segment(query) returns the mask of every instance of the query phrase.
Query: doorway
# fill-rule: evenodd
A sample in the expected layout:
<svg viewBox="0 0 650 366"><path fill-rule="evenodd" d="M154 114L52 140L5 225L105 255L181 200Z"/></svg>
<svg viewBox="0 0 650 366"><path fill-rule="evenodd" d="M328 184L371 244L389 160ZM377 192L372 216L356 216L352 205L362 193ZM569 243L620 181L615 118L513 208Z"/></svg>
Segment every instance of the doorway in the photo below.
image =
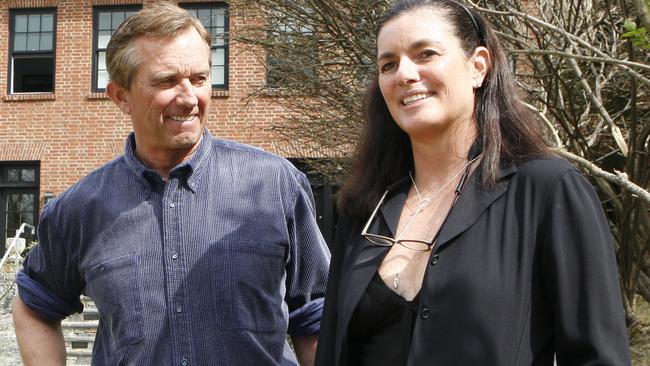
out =
<svg viewBox="0 0 650 366"><path fill-rule="evenodd" d="M13 238L22 223L26 223L35 226L37 222L39 210L39 180L40 171L38 162L0 162L0 254L4 255L9 238Z"/></svg>

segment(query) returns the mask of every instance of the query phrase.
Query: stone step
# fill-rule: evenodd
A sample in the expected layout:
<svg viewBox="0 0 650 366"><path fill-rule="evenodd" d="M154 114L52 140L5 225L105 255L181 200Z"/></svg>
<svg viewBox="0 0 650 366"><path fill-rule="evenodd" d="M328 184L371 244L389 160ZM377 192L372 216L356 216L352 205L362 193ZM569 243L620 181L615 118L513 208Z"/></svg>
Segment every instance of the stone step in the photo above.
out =
<svg viewBox="0 0 650 366"><path fill-rule="evenodd" d="M87 307L89 308L84 308L82 315L83 320L99 320L99 314L97 308L93 307Z"/></svg>
<svg viewBox="0 0 650 366"><path fill-rule="evenodd" d="M74 328L87 329L97 328L98 326L98 321L96 320L90 320L86 321L64 321L60 324L63 329L70 329Z"/></svg>
<svg viewBox="0 0 650 366"><path fill-rule="evenodd" d="M91 362L92 351L94 344L96 330L98 326L99 314L94 302L88 296L82 296L81 301L84 306L83 312L79 314L73 314L61 323L62 328L64 331L64 338L66 346L67 362L68 365L82 366L90 366Z"/></svg>
<svg viewBox="0 0 650 366"><path fill-rule="evenodd" d="M85 335L77 334L72 335L65 335L64 338L65 342L69 345L71 349L77 349L92 348L93 344L94 344L95 336L91 334Z"/></svg>
<svg viewBox="0 0 650 366"><path fill-rule="evenodd" d="M86 349L75 349L71 350L66 350L66 356L69 357L91 357L92 355L92 350Z"/></svg>
<svg viewBox="0 0 650 366"><path fill-rule="evenodd" d="M69 335L71 336L66 336L64 337L66 341L73 342L82 342L93 343L95 338L94 336L90 335Z"/></svg>

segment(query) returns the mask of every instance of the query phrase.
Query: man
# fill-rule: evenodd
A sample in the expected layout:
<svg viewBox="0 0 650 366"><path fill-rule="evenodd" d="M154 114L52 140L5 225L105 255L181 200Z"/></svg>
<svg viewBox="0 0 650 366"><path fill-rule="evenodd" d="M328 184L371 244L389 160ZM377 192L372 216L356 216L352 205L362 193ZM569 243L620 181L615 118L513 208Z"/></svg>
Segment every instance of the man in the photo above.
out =
<svg viewBox="0 0 650 366"><path fill-rule="evenodd" d="M310 188L304 176L283 159L241 144L213 139L205 128L211 95L210 70L210 36L196 19L175 5L159 4L144 8L119 27L107 47L107 63L111 79L106 92L123 112L130 115L134 131L127 140L124 155L90 174L44 207L39 226L39 245L30 253L18 278L19 294L14 305L14 318L21 354L26 365L64 365L65 351L59 320L82 309L79 297L83 292L95 301L101 319L93 352L93 365L296 365L296 359L285 338L288 330L301 365L312 364L330 255L316 225Z"/></svg>

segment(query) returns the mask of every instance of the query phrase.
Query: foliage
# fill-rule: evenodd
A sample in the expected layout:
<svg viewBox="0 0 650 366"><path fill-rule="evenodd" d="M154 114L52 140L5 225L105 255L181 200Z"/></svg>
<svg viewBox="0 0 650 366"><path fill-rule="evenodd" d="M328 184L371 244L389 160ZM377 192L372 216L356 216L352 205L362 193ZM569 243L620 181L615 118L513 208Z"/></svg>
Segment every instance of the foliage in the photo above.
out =
<svg viewBox="0 0 650 366"><path fill-rule="evenodd" d="M646 29L630 22L640 11L638 1L585 0L491 1L482 0L468 4L491 21L510 57L515 68L523 102L539 116L539 122L547 126L549 142L557 148L558 153L572 160L585 171L595 185L604 204L615 240L626 311L630 324L635 322L635 294L639 292L650 300L650 218L648 214L650 169L648 146L650 138L650 71ZM274 126L274 131L297 150L321 154L325 163L317 167L322 173L337 179L344 175L346 164L358 138L361 121L361 99L368 80L374 77L374 31L379 16L391 1L371 0L242 0L231 3L247 15L248 25L237 40L248 45L273 76L271 82L258 85L251 98L272 98L288 112L286 120Z"/></svg>
<svg viewBox="0 0 650 366"><path fill-rule="evenodd" d="M621 35L625 38L630 39L634 46L644 49L650 49L650 40L647 29L643 27L638 28L636 22L629 20L624 23L624 27L627 32L626 32Z"/></svg>

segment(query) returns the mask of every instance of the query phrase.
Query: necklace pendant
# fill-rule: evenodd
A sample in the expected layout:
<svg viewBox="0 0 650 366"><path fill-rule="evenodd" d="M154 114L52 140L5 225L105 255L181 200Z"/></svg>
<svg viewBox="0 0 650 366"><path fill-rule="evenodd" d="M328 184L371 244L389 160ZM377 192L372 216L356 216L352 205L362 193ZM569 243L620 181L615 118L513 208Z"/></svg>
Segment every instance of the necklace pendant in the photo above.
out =
<svg viewBox="0 0 650 366"><path fill-rule="evenodd" d="M431 199L429 198L425 198L420 201L420 207L423 208L428 207L431 202Z"/></svg>
<svg viewBox="0 0 650 366"><path fill-rule="evenodd" d="M393 276L393 285L394 289L398 289L399 283L399 278L398 273L395 273Z"/></svg>

